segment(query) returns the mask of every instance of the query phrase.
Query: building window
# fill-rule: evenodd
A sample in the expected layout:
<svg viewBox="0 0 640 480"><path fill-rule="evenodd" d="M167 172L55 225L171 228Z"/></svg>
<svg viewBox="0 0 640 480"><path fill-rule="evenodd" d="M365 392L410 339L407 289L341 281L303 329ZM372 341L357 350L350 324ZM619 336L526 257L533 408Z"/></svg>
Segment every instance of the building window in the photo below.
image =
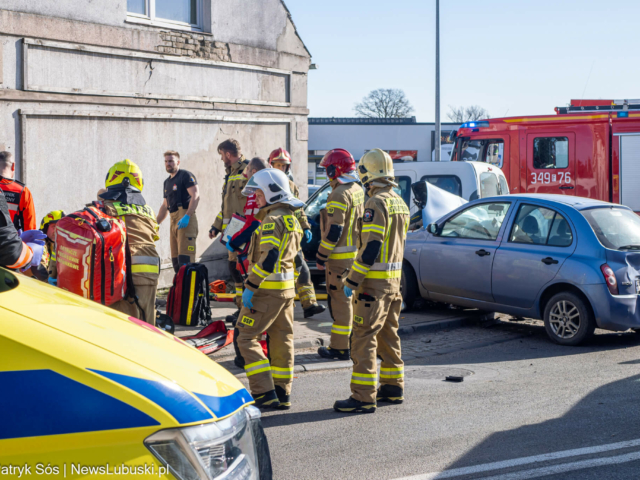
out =
<svg viewBox="0 0 640 480"><path fill-rule="evenodd" d="M127 20L139 23L162 26L181 29L198 30L202 30L202 4L204 0L127 0Z"/></svg>

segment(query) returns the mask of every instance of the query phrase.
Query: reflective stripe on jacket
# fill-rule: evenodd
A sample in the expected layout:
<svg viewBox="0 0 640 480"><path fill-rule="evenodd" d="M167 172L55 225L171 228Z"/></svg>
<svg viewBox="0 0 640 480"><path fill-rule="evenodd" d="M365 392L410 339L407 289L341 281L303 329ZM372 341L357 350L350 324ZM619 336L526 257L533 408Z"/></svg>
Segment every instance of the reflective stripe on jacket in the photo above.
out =
<svg viewBox="0 0 640 480"><path fill-rule="evenodd" d="M222 201L221 210L218 214L212 226L223 232L227 225L234 214L242 215L243 213L247 198L242 192L248 180L244 175L244 171L249 162L243 158L226 169L227 174L225 180L222 192Z"/></svg>

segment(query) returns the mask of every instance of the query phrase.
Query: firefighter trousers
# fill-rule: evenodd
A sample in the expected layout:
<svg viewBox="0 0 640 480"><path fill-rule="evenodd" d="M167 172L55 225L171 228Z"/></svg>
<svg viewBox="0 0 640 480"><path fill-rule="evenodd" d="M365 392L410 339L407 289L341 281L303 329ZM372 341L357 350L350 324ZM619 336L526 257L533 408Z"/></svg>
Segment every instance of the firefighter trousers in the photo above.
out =
<svg viewBox="0 0 640 480"><path fill-rule="evenodd" d="M294 361L293 327L294 309L294 298L281 298L264 293L259 289L253 297L253 309L242 308L236 325L239 331L237 342L241 354L245 361L244 367L249 383L251 393L254 397L274 389L277 384L285 390L286 394L290 394L293 377ZM265 330L269 338L269 351L271 362L265 356L259 341Z"/></svg>
<svg viewBox="0 0 640 480"><path fill-rule="evenodd" d="M353 307L351 298L346 297L344 290L344 282L349 272L348 266L326 262L326 284L328 296L328 303L333 322L330 340L330 348L340 350L350 349L350 337L352 330Z"/></svg>
<svg viewBox="0 0 640 480"><path fill-rule="evenodd" d="M316 295L309 268L304 258L302 251L299 251L295 259L295 275L296 279L295 288L303 310L311 307L317 305Z"/></svg>
<svg viewBox="0 0 640 480"><path fill-rule="evenodd" d="M187 210L181 207L175 212L170 213L170 246L172 262L176 273L181 265L195 262L196 256L196 240L198 233L198 222L195 213L190 218L189 224L184 229L178 229L178 221L186 214Z"/></svg>
<svg viewBox="0 0 640 480"><path fill-rule="evenodd" d="M158 280L157 275L154 282L148 278L137 279L135 273L133 277L136 295L138 296L138 304L132 299L126 298L117 302L110 306L115 310L142 320L143 319L148 323L155 326L156 322L156 311L155 304ZM139 283L135 282L139 279Z"/></svg>
<svg viewBox="0 0 640 480"><path fill-rule="evenodd" d="M368 289L366 294L361 287L354 294L354 302L353 333L351 351L351 356L354 364L351 382L352 397L357 400L368 403L376 403L377 383L378 378L377 367L377 355L382 358L380 373L380 384L394 385L404 389L404 366L401 356L400 339L398 335L398 321L402 306L402 297L400 293L392 293L378 292Z"/></svg>

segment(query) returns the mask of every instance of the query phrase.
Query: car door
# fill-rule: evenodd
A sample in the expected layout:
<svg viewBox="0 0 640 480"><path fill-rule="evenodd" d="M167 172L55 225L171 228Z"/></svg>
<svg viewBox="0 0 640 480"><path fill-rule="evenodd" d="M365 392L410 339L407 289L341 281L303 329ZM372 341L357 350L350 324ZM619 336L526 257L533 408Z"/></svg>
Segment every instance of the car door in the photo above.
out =
<svg viewBox="0 0 640 480"><path fill-rule="evenodd" d="M523 308L531 308L541 289L555 277L563 263L574 251L577 245L575 230L565 215L550 206L520 202L517 206L517 214L513 216L503 240L495 255L492 276L492 292L496 303Z"/></svg>
<svg viewBox="0 0 640 480"><path fill-rule="evenodd" d="M536 133L527 135L527 193L575 195L575 134L571 132L561 133Z"/></svg>
<svg viewBox="0 0 640 480"><path fill-rule="evenodd" d="M439 228L437 234L430 234L421 252L420 265L420 278L425 289L430 292L485 301L493 301L491 289L491 270L495 253L500 243L504 221L512 203L503 201L474 204L448 218Z"/></svg>

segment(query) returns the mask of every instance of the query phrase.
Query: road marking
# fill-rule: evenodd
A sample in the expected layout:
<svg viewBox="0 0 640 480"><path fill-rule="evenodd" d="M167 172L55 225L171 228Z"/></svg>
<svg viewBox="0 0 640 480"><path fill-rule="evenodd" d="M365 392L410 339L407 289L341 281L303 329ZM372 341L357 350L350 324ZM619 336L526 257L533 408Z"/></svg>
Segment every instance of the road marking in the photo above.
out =
<svg viewBox="0 0 640 480"><path fill-rule="evenodd" d="M466 467L399 478L394 480L437 480L456 477L460 476L480 473L526 465L539 462L543 462L584 455L595 454L616 450L640 446L640 439L626 441L597 446L568 450L533 456L525 457L503 461ZM602 459L587 460L583 462L595 462L602 460L625 457L624 455L620 457L609 457ZM573 464L562 464L546 468L554 468ZM517 478L535 478L533 477L513 477L514 480ZM640 453L633 453L632 455L637 455L640 460ZM517 473L505 475L513 475L526 472L515 472ZM504 478L511 480L512 476ZM498 479L503 477L491 477ZM579 468L589 468L587 466ZM633 461L633 459L624 461ZM617 461L610 463L619 463ZM581 462L573 462L577 464Z"/></svg>

